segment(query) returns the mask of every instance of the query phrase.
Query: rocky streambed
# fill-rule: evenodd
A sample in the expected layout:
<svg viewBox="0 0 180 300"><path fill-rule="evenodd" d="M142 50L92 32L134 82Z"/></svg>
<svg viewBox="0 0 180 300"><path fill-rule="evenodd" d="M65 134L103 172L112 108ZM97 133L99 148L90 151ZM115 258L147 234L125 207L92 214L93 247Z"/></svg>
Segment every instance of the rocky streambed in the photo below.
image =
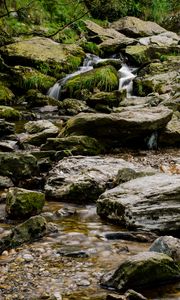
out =
<svg viewBox="0 0 180 300"><path fill-rule="evenodd" d="M126 17L112 24L108 30L90 21L85 22L87 33L85 40L79 45L63 45L48 39L38 37L20 41L1 47L0 76L0 214L0 299L6 300L17 299L143 299L179 299L180 257L179 235L180 221L180 150L179 77L179 35L166 30L155 23L147 23L136 18ZM94 35L99 37L97 47L102 59L84 52ZM78 66L82 66L85 57L85 73L83 67L77 71ZM134 66L129 69L123 67L125 63ZM64 72L69 73L75 71L72 75L64 76ZM136 74L129 73L129 70L135 70Z"/></svg>

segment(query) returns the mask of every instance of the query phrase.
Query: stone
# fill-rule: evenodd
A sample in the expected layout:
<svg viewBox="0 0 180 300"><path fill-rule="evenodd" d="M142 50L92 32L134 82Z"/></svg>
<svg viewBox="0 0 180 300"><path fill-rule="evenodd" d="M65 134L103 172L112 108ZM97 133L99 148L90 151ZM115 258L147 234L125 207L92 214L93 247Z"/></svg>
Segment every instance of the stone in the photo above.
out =
<svg viewBox="0 0 180 300"><path fill-rule="evenodd" d="M180 118L178 118L174 117L167 125L165 129L165 130L162 131L159 137L159 145L164 146L180 146Z"/></svg>
<svg viewBox="0 0 180 300"><path fill-rule="evenodd" d="M40 238L46 234L47 227L47 223L45 219L41 216L34 216L25 221L25 222L18 225L12 228L10 232L5 236L0 239L0 255L3 251L18 247L24 243L31 242L39 238Z"/></svg>
<svg viewBox="0 0 180 300"><path fill-rule="evenodd" d="M48 138L46 144L42 145L41 150L51 150L56 149L56 151L61 151L58 153L58 157L59 155L63 157L63 156L76 155L97 155L104 152L104 147L94 138L92 138L88 136L68 136L70 137L66 137Z"/></svg>
<svg viewBox="0 0 180 300"><path fill-rule="evenodd" d="M6 176L12 179L13 182L17 182L20 180L24 180L33 176L33 175L38 173L37 162L36 158L32 155L24 153L8 153L0 152L0 167L1 165L0 171L0 175L2 176Z"/></svg>
<svg viewBox="0 0 180 300"><path fill-rule="evenodd" d="M95 138L106 143L110 146L119 145L121 146L126 145L130 145L139 146L144 144L144 140L148 135L157 130L163 129L170 120L172 116L172 111L167 109L163 107L155 107L140 109L136 109L130 110L125 108L121 112L108 114L96 113L97 114L91 113L87 114L83 113L77 115L68 120L64 128L61 133L61 136L76 135L87 135Z"/></svg>
<svg viewBox="0 0 180 300"><path fill-rule="evenodd" d="M138 43L139 42L142 45L147 45L154 44L160 46L174 46L179 44L180 38L176 33L168 31L166 31L160 34L143 38L139 39Z"/></svg>
<svg viewBox="0 0 180 300"><path fill-rule="evenodd" d="M119 106L120 102L124 100L126 94L120 91L116 91L114 92L101 92L93 94L90 98L86 101L89 106L96 109L96 106L100 104L102 105L106 105L112 108L112 107L116 107Z"/></svg>
<svg viewBox="0 0 180 300"><path fill-rule="evenodd" d="M7 188L15 186L14 185L11 179L5 176L0 176L0 188Z"/></svg>
<svg viewBox="0 0 180 300"><path fill-rule="evenodd" d="M136 44L137 42L135 39L124 36L126 35L121 34L121 36L114 38L110 38L102 42L99 46L100 51L102 52L103 56L114 55L112 54L118 53L127 46L129 45Z"/></svg>
<svg viewBox="0 0 180 300"><path fill-rule="evenodd" d="M147 298L142 295L143 294L138 293L135 291L131 289L129 289L125 294L126 300L147 300Z"/></svg>
<svg viewBox="0 0 180 300"><path fill-rule="evenodd" d="M150 251L152 251L166 254L174 259L175 261L180 262L180 239L170 236L162 236L158 238L157 238L150 247L149 250Z"/></svg>
<svg viewBox="0 0 180 300"><path fill-rule="evenodd" d="M56 106L58 107L60 105L60 101L56 99L52 98L47 95L43 95L39 90L31 89L29 89L19 100L20 103L26 103L27 107L30 108L39 107L50 106L48 105L52 106L57 109Z"/></svg>
<svg viewBox="0 0 180 300"><path fill-rule="evenodd" d="M103 41L108 39L111 38L121 38L122 34L121 34L117 31L115 29L109 28L104 28L101 26L90 20L85 20L84 23L87 29L91 35L89 36L92 36L92 40L93 38L93 34L95 37L96 43L99 39L99 41Z"/></svg>
<svg viewBox="0 0 180 300"><path fill-rule="evenodd" d="M62 75L63 71L69 73L74 70L78 68L82 61L85 55L82 49L78 46L74 44L62 44L55 42L51 39L40 37L33 37L33 38L20 41L16 42L12 44L1 47L1 51L6 62L6 58L10 64L11 61L14 65L14 62L18 61L20 65L32 66L36 68L45 74L49 73L49 75L59 79Z"/></svg>
<svg viewBox="0 0 180 300"><path fill-rule="evenodd" d="M147 21L139 20L141 19L131 16L126 16L128 17L124 17L116 21L111 24L111 28L112 28L128 36L133 37L142 37L156 35L162 33L166 31L166 29L165 29L156 23L155 22Z"/></svg>
<svg viewBox="0 0 180 300"><path fill-rule="evenodd" d="M153 242L157 237L157 235L153 233L149 232L141 231L136 232L130 231L119 231L117 232L108 232L104 234L105 238L109 240L124 240L140 242L144 243L147 242Z"/></svg>
<svg viewBox="0 0 180 300"><path fill-rule="evenodd" d="M59 115L71 115L69 116L75 115L81 112L86 112L90 110L85 101L83 101L76 99L67 98L61 101L60 102L58 109Z"/></svg>
<svg viewBox="0 0 180 300"><path fill-rule="evenodd" d="M45 196L43 193L35 191L20 188L15 187L11 188L10 188L7 194L6 201L6 211L8 218L13 219L22 219L41 213L43 207L45 203Z"/></svg>
<svg viewBox="0 0 180 300"><path fill-rule="evenodd" d="M154 252L142 252L136 255L128 257L125 261L121 263L115 271L105 275L101 280L101 284L103 287L116 289L117 290L124 290L133 288L138 288L138 289L146 287L151 287L156 285L164 284L168 282L172 282L178 280L180 275L180 269L177 263L174 262L172 258L171 258L165 254Z"/></svg>
<svg viewBox="0 0 180 300"><path fill-rule="evenodd" d="M19 120L21 116L21 112L11 107L7 106L0 105L0 117L1 119L5 119L7 121L12 121Z"/></svg>
<svg viewBox="0 0 180 300"><path fill-rule="evenodd" d="M0 81L0 105L9 105L13 103L14 99L14 97L15 97L13 93L4 83Z"/></svg>
<svg viewBox="0 0 180 300"><path fill-rule="evenodd" d="M180 185L180 175L169 175L160 173L152 176L147 176L128 181L128 182L121 184L113 189L107 191L100 196L97 202L97 213L102 217L126 227L129 228L148 231L163 232L178 232L180 223L179 215L180 209L179 201Z"/></svg>
<svg viewBox="0 0 180 300"><path fill-rule="evenodd" d="M47 139L53 137L57 136L59 132L59 128L56 126L51 122L47 120L40 120L36 121L29 121L29 122L25 124L25 129L28 133L28 135L22 137L21 141L25 143L27 143L38 146L39 144L39 146L44 143L45 143Z"/></svg>
<svg viewBox="0 0 180 300"><path fill-rule="evenodd" d="M125 161L122 159L114 157L100 156L89 156L85 157L81 156L74 156L65 158L58 162L56 166L50 171L45 186L45 191L48 199L55 199L61 201L69 201L74 202L83 203L93 202L97 200L100 194L104 192L107 188L111 188L115 186L116 177L118 173L128 167L129 168L137 170L137 167L130 163Z"/></svg>

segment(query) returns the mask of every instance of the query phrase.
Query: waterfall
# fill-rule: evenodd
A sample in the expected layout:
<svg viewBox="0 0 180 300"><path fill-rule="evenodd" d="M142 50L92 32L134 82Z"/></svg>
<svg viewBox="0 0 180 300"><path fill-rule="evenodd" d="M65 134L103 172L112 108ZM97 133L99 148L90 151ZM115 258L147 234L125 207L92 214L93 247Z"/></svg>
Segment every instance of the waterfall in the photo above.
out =
<svg viewBox="0 0 180 300"><path fill-rule="evenodd" d="M123 64L121 68L120 68L118 72L120 77L119 82L119 90L124 89L127 91L127 97L131 95L133 88L133 79L137 76L132 73L136 70L135 68L131 68L125 64Z"/></svg>
<svg viewBox="0 0 180 300"><path fill-rule="evenodd" d="M102 59L95 55L91 54L87 54L85 60L84 58L83 66L81 66L78 70L71 74L69 74L62 79L55 83L53 87L50 88L47 94L49 96L53 98L58 99L60 98L61 90L63 86L67 81L68 80L73 77L82 73L88 72L88 71L92 70L94 65L98 63L99 61L103 61L105 59Z"/></svg>
<svg viewBox="0 0 180 300"><path fill-rule="evenodd" d="M158 146L158 134L157 132L153 132L150 136L145 139L146 144L148 149L151 150L157 150Z"/></svg>

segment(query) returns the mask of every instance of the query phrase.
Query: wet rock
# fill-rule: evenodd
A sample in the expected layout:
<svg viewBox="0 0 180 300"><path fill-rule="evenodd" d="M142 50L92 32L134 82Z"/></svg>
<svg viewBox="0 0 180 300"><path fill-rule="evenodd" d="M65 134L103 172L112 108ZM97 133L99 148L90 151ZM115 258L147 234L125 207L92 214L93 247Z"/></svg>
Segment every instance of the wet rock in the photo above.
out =
<svg viewBox="0 0 180 300"><path fill-rule="evenodd" d="M85 55L81 48L75 44L65 45L57 43L48 38L36 37L31 38L33 39L22 40L6 46L1 47L1 51L5 60L7 59L9 63L13 63L18 61L20 65L33 66L45 73L47 73L47 69L50 75L55 77L59 79L62 72L69 72L78 67ZM73 64L71 63L73 59Z"/></svg>
<svg viewBox="0 0 180 300"><path fill-rule="evenodd" d="M10 188L7 194L6 207L6 212L8 217L12 219L23 219L39 213L41 212L45 202L45 196L43 193L24 189L14 187L16 188Z"/></svg>
<svg viewBox="0 0 180 300"><path fill-rule="evenodd" d="M107 238L109 240L116 240L114 239L120 240L124 240L140 242L150 242L154 241L157 237L158 236L154 234L149 232L132 232L121 231L117 232L109 232L104 234L105 238Z"/></svg>
<svg viewBox="0 0 180 300"><path fill-rule="evenodd" d="M166 255L161 253L151 252L142 252L142 253L132 256L128 258L117 268L115 272L111 272L110 274L106 274L101 280L101 285L107 288L113 288L119 290L131 288L137 288L139 289L143 287L150 287L161 284L165 284L165 283L178 280L180 274L180 270L178 265L170 257Z"/></svg>
<svg viewBox="0 0 180 300"><path fill-rule="evenodd" d="M56 158L57 160L66 156L73 155L97 155L104 152L104 148L102 144L101 144L94 138L92 138L88 136L69 136L71 137L66 137L48 138L46 144L42 145L41 150L51 150L56 149L57 153Z"/></svg>
<svg viewBox="0 0 180 300"><path fill-rule="evenodd" d="M152 251L166 254L171 257L176 261L179 262L180 260L180 239L172 237L173 236L162 236L158 238L157 238L154 242L149 249L149 251Z"/></svg>
<svg viewBox="0 0 180 300"><path fill-rule="evenodd" d="M43 95L40 91L32 89L30 89L19 99L19 103L24 103L26 104L28 108L40 107L49 106L53 106L53 108L57 110L57 108L60 104L60 101L50 97L46 95Z"/></svg>
<svg viewBox="0 0 180 300"><path fill-rule="evenodd" d="M31 121L25 124L25 130L30 134L22 138L22 141L26 143L32 144L37 146L43 144L47 139L48 138L52 137L57 136L59 132L59 128L56 126L51 122L47 120L40 120L36 121Z"/></svg>
<svg viewBox="0 0 180 300"><path fill-rule="evenodd" d="M151 107L153 108L135 109L131 110L125 109L119 113L103 114L98 113L96 114L86 114L82 113L70 119L61 133L62 136L73 135L86 135L97 138L101 141L105 142L109 145L113 146L113 142L119 145L125 145L129 144L139 146L144 143L144 138L148 135L154 131L159 130L165 127L170 120L173 112L163 107Z"/></svg>
<svg viewBox="0 0 180 300"><path fill-rule="evenodd" d="M88 258L89 256L87 252L79 249L70 249L68 246L68 249L64 248L56 250L58 251L56 252L62 256L77 258Z"/></svg>
<svg viewBox="0 0 180 300"><path fill-rule="evenodd" d="M26 242L31 242L36 239L40 238L46 234L47 225L46 221L43 217L39 216L35 216L22 223L14 227L9 234L5 236L0 239L0 254L5 250L6 250L17 247Z"/></svg>
<svg viewBox="0 0 180 300"><path fill-rule="evenodd" d="M76 214L76 210L75 209L65 208L67 207L63 208L62 208L55 212L55 216L59 218L64 217L69 217L75 214Z"/></svg>
<svg viewBox="0 0 180 300"><path fill-rule="evenodd" d="M4 119L0 119L0 137L7 135L12 134L15 132L15 127L14 123L10 123L5 121Z"/></svg>
<svg viewBox="0 0 180 300"><path fill-rule="evenodd" d="M114 222L116 222L126 227L136 229L142 229L146 231L169 232L179 230L179 215L180 207L179 203L180 181L180 176L178 175L157 174L157 175L143 177L132 180L118 186L102 194L97 202L97 213L102 217Z"/></svg>
<svg viewBox="0 0 180 300"><path fill-rule="evenodd" d="M133 37L142 37L156 35L165 32L166 30L156 23L155 22L145 21L139 19L135 17L129 16L121 18L117 21L116 21L111 24L111 28L112 28L128 36Z"/></svg>
<svg viewBox="0 0 180 300"><path fill-rule="evenodd" d="M121 34L121 36L114 38L110 38L102 42L99 46L99 48L103 54L103 56L113 55L114 53L118 53L127 46L129 45L136 44L137 42L135 39L124 36L126 35Z"/></svg>
<svg viewBox="0 0 180 300"><path fill-rule="evenodd" d="M127 162L121 159L110 157L102 157L98 156L90 157L77 156L75 157L71 157L65 158L59 162L50 172L46 182L45 189L47 197L56 199L62 201L68 201L84 203L87 202L95 201L102 192L107 188L113 187L115 183L115 179L117 175L118 171L128 167L135 168L133 164Z"/></svg>
<svg viewBox="0 0 180 300"><path fill-rule="evenodd" d="M114 294L116 293L107 295L106 300L126 300L125 296L124 295Z"/></svg>
<svg viewBox="0 0 180 300"><path fill-rule="evenodd" d="M20 180L24 180L27 178L32 176L38 172L36 158L32 155L24 153L8 153L0 152L0 164L1 166L0 171L0 175L9 177L14 181L12 182L17 182Z"/></svg>
<svg viewBox="0 0 180 300"><path fill-rule="evenodd" d="M5 140L1 142L0 143L0 152L12 152L18 149L18 144L17 146L18 142L16 141L9 141Z"/></svg>
<svg viewBox="0 0 180 300"><path fill-rule="evenodd" d="M116 91L114 92L100 92L93 95L86 101L89 106L96 109L96 106L99 105L106 105L112 108L112 107L116 107L119 106L119 103L124 100L125 96L126 96L124 92Z"/></svg>

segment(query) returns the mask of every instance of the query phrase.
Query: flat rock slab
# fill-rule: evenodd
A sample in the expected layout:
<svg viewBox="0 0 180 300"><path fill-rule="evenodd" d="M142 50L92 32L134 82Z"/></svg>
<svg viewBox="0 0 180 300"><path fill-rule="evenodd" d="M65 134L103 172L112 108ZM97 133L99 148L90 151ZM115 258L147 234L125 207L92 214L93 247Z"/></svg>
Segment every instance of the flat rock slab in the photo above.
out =
<svg viewBox="0 0 180 300"><path fill-rule="evenodd" d="M129 143L137 143L137 138L142 142L146 136L154 131L164 128L170 120L172 115L172 111L164 107L154 107L150 108L136 109L131 110L125 109L118 113L105 114L97 113L91 113L87 114L83 113L69 119L65 128L62 133L62 136L73 135L86 135L94 137L100 140L116 141L123 145Z"/></svg>
<svg viewBox="0 0 180 300"><path fill-rule="evenodd" d="M132 175L137 177L142 175L142 168L135 167L134 165L124 160L119 158L98 156L92 156L87 157L79 156L65 158L57 163L50 173L45 186L46 198L50 198L55 199L61 201L68 201L82 203L86 203L91 202L97 200L100 194L104 192L107 188L111 188L115 186L117 180L125 181L129 179L130 173L126 170L133 170ZM124 175L120 176L121 170ZM151 168L150 172L151 174L152 170Z"/></svg>
<svg viewBox="0 0 180 300"><path fill-rule="evenodd" d="M165 254L153 252L143 252L136 255L132 256L127 259L122 263L120 265L114 273L105 275L101 282L104 287L117 289L118 290L133 288L152 287L155 285L166 283L170 281L177 280L180 276L180 269L177 263L174 262L172 258L171 258Z"/></svg>
<svg viewBox="0 0 180 300"><path fill-rule="evenodd" d="M97 202L97 213L102 217L130 228L161 232L165 232L178 231L180 224L180 176L178 175L156 174L156 175L134 179L118 186L102 194Z"/></svg>

